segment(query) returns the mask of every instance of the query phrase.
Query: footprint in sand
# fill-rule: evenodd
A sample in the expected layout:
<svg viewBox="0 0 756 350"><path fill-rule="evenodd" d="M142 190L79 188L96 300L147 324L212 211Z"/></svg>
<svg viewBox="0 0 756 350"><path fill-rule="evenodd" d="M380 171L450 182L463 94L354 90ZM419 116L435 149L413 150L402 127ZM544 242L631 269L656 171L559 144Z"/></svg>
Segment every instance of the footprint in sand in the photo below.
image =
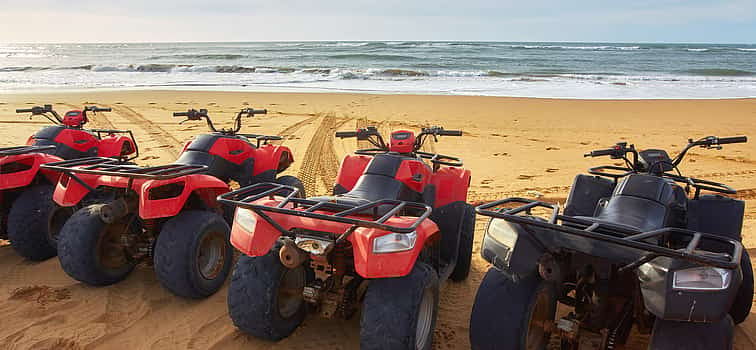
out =
<svg viewBox="0 0 756 350"><path fill-rule="evenodd" d="M527 180L537 177L534 175L528 175L522 174L517 177L518 180Z"/></svg>
<svg viewBox="0 0 756 350"><path fill-rule="evenodd" d="M592 142L584 141L579 142L580 145L588 145Z"/></svg>
<svg viewBox="0 0 756 350"><path fill-rule="evenodd" d="M29 286L17 288L12 291L8 300L22 300L28 302L35 302L40 306L45 306L49 304L65 300L70 299L71 295L70 291L65 288L55 288L43 285L37 285L33 286Z"/></svg>
<svg viewBox="0 0 756 350"><path fill-rule="evenodd" d="M547 152L548 151L555 150L560 150L560 148L558 147L546 147Z"/></svg>
<svg viewBox="0 0 756 350"><path fill-rule="evenodd" d="M509 156L509 153L505 152L501 152L503 153L494 153L493 156Z"/></svg>
<svg viewBox="0 0 756 350"><path fill-rule="evenodd" d="M559 171L559 168L547 168L545 171L548 173L553 173Z"/></svg>

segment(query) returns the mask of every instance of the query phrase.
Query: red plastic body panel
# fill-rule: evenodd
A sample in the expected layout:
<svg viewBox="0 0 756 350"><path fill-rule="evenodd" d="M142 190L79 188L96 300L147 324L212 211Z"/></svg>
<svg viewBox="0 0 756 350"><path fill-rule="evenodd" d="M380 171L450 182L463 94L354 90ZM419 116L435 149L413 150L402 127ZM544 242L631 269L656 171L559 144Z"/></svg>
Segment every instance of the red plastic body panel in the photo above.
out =
<svg viewBox="0 0 756 350"><path fill-rule="evenodd" d="M253 175L256 176L264 172L271 170L278 170L282 155L283 156L289 157L289 164L294 161L291 150L285 146L268 144L256 149L255 160L253 172Z"/></svg>
<svg viewBox="0 0 756 350"><path fill-rule="evenodd" d="M430 220L424 220L417 229L417 238L414 249L401 252L376 254L372 252L373 239L390 233L386 231L362 227L355 230L348 240L352 243L354 259L355 271L364 278L387 278L404 276L410 273L426 241L433 239L439 234L439 228ZM267 254L281 234L267 222L256 214L252 213L257 219L253 232L248 232L234 222L231 234L231 243L242 252L250 256L261 256ZM346 231L351 225L342 223L274 213L265 213L286 229L299 228L340 234ZM388 220L386 224L396 226L409 226L417 219L413 217L395 217ZM266 199L258 200L255 204L270 206L275 206L281 201L274 199ZM237 208L237 210L249 210L242 208Z"/></svg>
<svg viewBox="0 0 756 350"><path fill-rule="evenodd" d="M61 161L62 159L56 156L43 153L30 153L28 154L0 157L0 170L4 165L17 162L29 166L29 169L17 172L5 174L0 174L0 190L10 189L24 187L30 185L33 180L40 174L44 176L52 183L56 183L60 177L59 173L53 171L41 170L40 165L47 163Z"/></svg>
<svg viewBox="0 0 756 350"><path fill-rule="evenodd" d="M97 137L86 131L77 129L66 128L57 135L54 140L55 142L62 143L80 152L85 152L95 147L97 147L100 141Z"/></svg>
<svg viewBox="0 0 756 350"><path fill-rule="evenodd" d="M151 219L175 216L180 212L192 192L198 194L201 200L209 207L214 208L218 206L216 196L230 191L229 185L210 175L194 174L168 180L156 180L134 179L131 189L139 194L139 216L144 219ZM52 199L58 204L65 207L76 205L89 193L88 189L77 182L65 176L58 182ZM103 186L107 187L124 188L128 185L128 179L123 177L90 175L91 174L77 174L79 178L93 188L97 188ZM176 198L149 200L149 191L155 187L184 182L183 190Z"/></svg>
<svg viewBox="0 0 756 350"><path fill-rule="evenodd" d="M401 182L414 191L419 192L424 192L425 186L429 184L433 175L432 170L427 164L419 160L403 160L396 174L396 179Z"/></svg>
<svg viewBox="0 0 756 350"><path fill-rule="evenodd" d="M346 155L341 164L336 181L336 183L340 185L347 190L353 189L359 178L363 173L368 164L373 157L362 155Z"/></svg>
<svg viewBox="0 0 756 350"><path fill-rule="evenodd" d="M391 137L389 145L389 150L393 152L404 153L409 153L413 152L416 138L414 132L406 130L399 130L391 133Z"/></svg>
<svg viewBox="0 0 756 350"><path fill-rule="evenodd" d="M471 175L470 171L462 168L452 167L440 168L432 177L431 183L435 185L436 191L436 197L434 207L441 207L450 203L459 201L466 202Z"/></svg>
<svg viewBox="0 0 756 350"><path fill-rule="evenodd" d="M254 156L256 149L249 143L240 139L226 138L218 138L213 144L209 151L210 154L218 156L237 165Z"/></svg>
<svg viewBox="0 0 756 350"><path fill-rule="evenodd" d="M132 154L136 151L136 147L133 140L128 137L119 135L117 136L109 136L102 139L99 143L98 152L98 156L103 157L118 157L126 154L121 154L124 144L129 144L131 152L127 153L128 154Z"/></svg>

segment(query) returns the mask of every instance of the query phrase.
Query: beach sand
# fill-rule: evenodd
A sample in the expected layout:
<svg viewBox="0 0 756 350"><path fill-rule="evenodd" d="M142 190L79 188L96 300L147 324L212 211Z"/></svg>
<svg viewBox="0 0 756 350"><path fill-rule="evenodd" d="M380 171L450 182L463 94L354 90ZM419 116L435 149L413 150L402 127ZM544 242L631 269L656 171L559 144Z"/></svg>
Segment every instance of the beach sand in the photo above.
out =
<svg viewBox="0 0 756 350"><path fill-rule="evenodd" d="M296 161L287 173L302 177L310 194L325 194L333 183L341 158L358 146L354 139L338 140L332 132L375 124L386 136L391 129L417 130L422 126L438 125L466 131L464 137L443 137L426 148L462 158L473 175L469 198L474 203L510 196L538 196L563 203L575 175L594 165L611 164L612 160L583 158L585 151L608 147L619 141L629 141L641 148L664 148L674 153L686 144L687 139L710 135L725 136L745 135L756 137L756 99L732 100L676 100L598 101L485 97L344 94L299 94L167 91L57 92L49 93L0 94L0 146L20 145L36 130L49 123L43 119L14 114L14 109L50 103L60 112L87 104L113 107L113 112L94 116L89 127L110 127L133 130L142 152L138 163L153 165L171 162L190 137L208 131L204 123L194 122L179 125L170 112L207 107L217 126L227 126L236 111L243 107L268 108L268 115L245 120L244 132L285 136L284 144L292 148ZM38 263L23 260L7 246L0 248L0 344L7 349L153 348L200 349L357 349L359 342L359 319L326 321L311 315L293 335L275 344L259 340L236 331L226 313L226 287L207 300L187 300L175 297L161 287L150 267L139 267L126 281L109 287L90 287L72 280L61 269L57 258ZM694 149L680 167L684 174L727 183L740 190L738 197L747 201L744 242L752 256L756 254L756 142L726 146L723 151ZM440 310L435 336L435 349L468 349L468 320L475 293L488 265L477 255L486 219L478 217L473 266L469 280L461 283L446 283L441 292ZM736 349L756 349L756 315L736 328ZM647 337L635 336L626 349L645 349Z"/></svg>

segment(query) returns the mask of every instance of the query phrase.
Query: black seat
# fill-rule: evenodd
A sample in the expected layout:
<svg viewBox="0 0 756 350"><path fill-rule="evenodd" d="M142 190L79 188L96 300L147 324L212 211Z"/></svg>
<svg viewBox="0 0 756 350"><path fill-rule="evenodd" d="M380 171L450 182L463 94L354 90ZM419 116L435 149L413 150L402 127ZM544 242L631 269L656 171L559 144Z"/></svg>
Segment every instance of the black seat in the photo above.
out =
<svg viewBox="0 0 756 350"><path fill-rule="evenodd" d="M396 174L403 160L414 158L389 153L376 155L367 166L364 172L360 177L352 190L340 195L311 197L310 199L330 202L352 206L356 206L380 200L387 199L408 201L415 202L424 202L422 194L414 191L409 188L403 183L396 179Z"/></svg>
<svg viewBox="0 0 756 350"><path fill-rule="evenodd" d="M657 176L636 174L627 177L618 184L613 194L604 205L598 207L596 215L591 217L579 216L578 218L593 222L614 225L627 229L644 232L669 227L684 227L685 210L687 202L687 197L682 189L669 180Z"/></svg>

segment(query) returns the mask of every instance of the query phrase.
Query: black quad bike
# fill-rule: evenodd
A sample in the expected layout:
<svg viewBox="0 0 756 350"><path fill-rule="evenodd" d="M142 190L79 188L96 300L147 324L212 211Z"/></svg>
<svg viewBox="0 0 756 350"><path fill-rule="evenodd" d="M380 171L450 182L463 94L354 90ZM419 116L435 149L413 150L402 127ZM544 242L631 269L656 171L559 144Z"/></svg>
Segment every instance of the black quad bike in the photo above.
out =
<svg viewBox="0 0 756 350"><path fill-rule="evenodd" d="M470 322L470 338L473 349L544 349L550 345L563 349L612 349L626 341L633 325L642 333L651 333L650 349L731 349L733 340L733 323L742 322L749 314L753 298L753 273L748 255L740 242L745 202L720 195L736 193L725 184L683 176L677 169L689 149L696 147L720 149L721 145L746 142L746 137L706 137L690 143L672 160L663 149L638 150L622 142L610 149L594 151L585 156L608 156L626 161L626 167L606 166L591 168L588 175L577 175L562 214L557 205L521 198L508 198L476 207L478 214L491 217L482 244L481 255L494 266L485 276L477 294ZM569 313L555 321L557 302L569 308Z"/></svg>
<svg viewBox="0 0 756 350"><path fill-rule="evenodd" d="M230 219L216 199L218 195L231 191L231 180L246 185L257 182L274 181L302 188L301 182L293 176L277 176L294 161L290 150L284 146L269 144L269 140L280 140L280 137L239 133L243 117L265 114L265 110L246 108L237 113L232 129L216 129L206 111L191 110L173 114L194 121L205 120L212 133L199 135L185 145L178 159L170 164L146 167L113 163L110 159L96 157L45 164L44 168L62 173L53 199L64 208L77 205L86 195L96 193L100 201L78 210L61 229L59 237L59 257L63 270L71 277L91 285L109 285L124 279L139 262L153 265L159 281L167 289L177 295L190 298L203 298L215 293L224 283L231 267L234 253L228 241Z"/></svg>
<svg viewBox="0 0 756 350"><path fill-rule="evenodd" d="M339 138L353 137L372 143L376 148L359 150L342 161L333 196L298 198L296 188L271 183L254 185L220 196L220 202L237 207L231 235L231 243L243 253L236 265L230 285L228 298L229 314L235 325L244 332L267 340L279 340L290 335L303 321L308 309L327 319L351 317L361 306L361 349L430 349L438 310L440 284L446 280L462 281L469 275L475 217L474 208L466 202L470 173L458 158L419 151L425 139L440 136L462 136L462 131L445 130L439 127L425 128L418 134L404 130L393 132L388 146L374 127L354 131L336 133Z"/></svg>

